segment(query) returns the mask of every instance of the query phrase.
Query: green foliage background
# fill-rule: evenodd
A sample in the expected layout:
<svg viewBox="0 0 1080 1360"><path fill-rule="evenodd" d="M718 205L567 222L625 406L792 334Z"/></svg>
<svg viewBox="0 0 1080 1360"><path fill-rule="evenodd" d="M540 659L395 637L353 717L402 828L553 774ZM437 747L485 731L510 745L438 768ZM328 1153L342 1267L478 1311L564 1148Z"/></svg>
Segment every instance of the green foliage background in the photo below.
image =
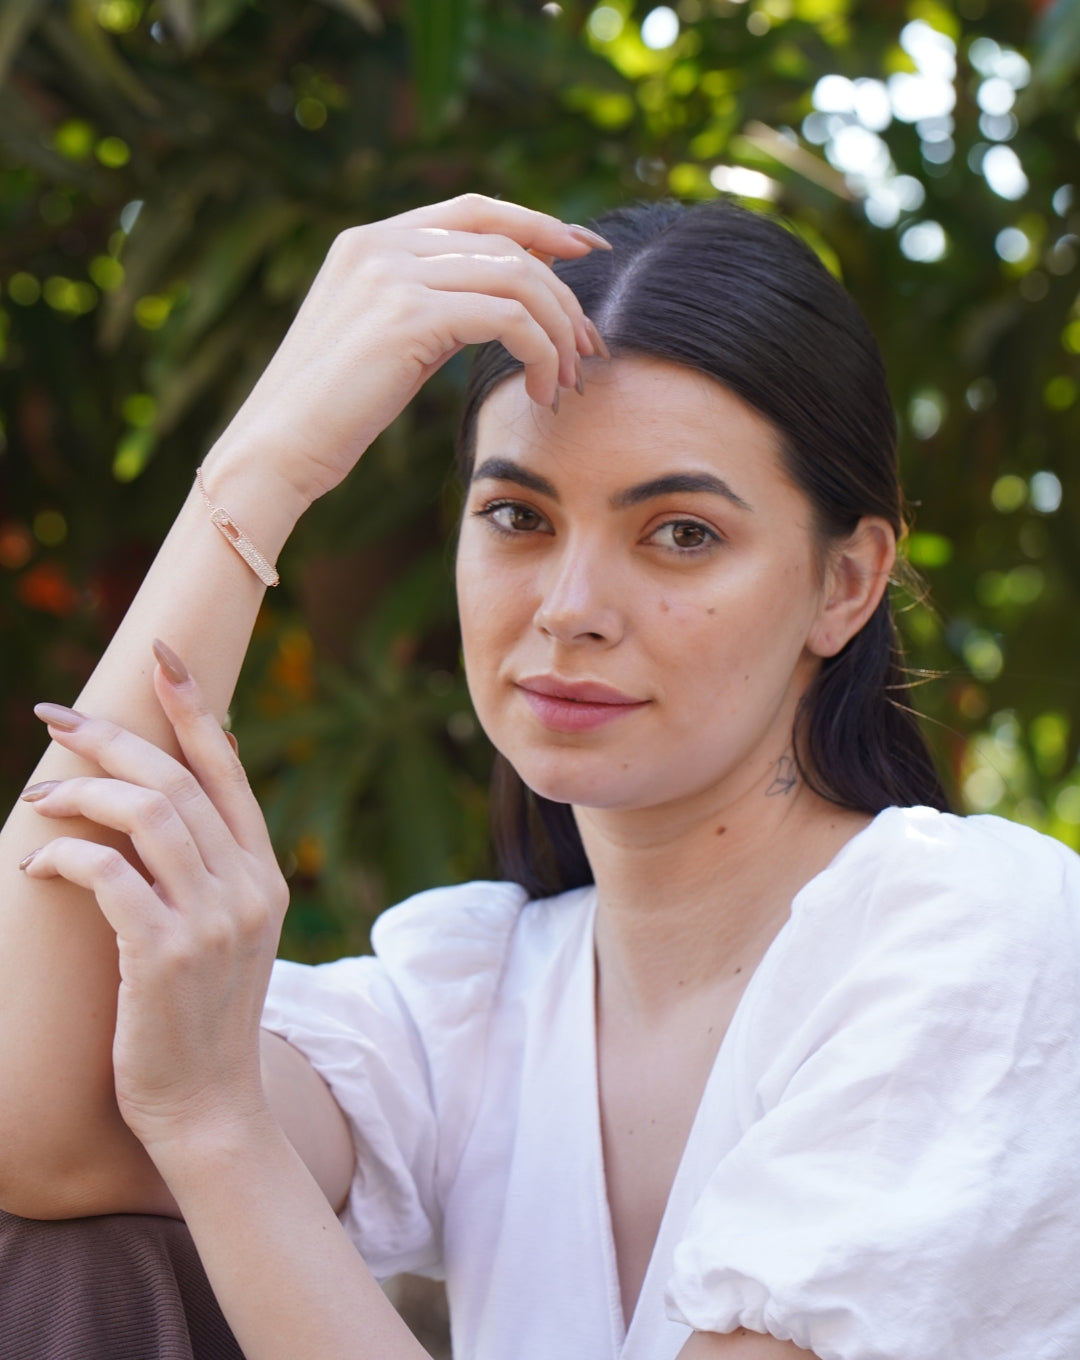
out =
<svg viewBox="0 0 1080 1360"><path fill-rule="evenodd" d="M4 0L0 31L0 792L13 798L42 744L30 703L73 698L124 609L206 450L269 357L335 234L342 228L470 189L505 196L580 221L617 202L672 193L690 199L728 190L766 196L854 291L884 345L902 423L904 472L916 522L908 553L929 579L935 608L910 601L903 618L914 664L940 673L920 693L945 770L967 808L1006 813L1079 845L1080 399L1080 196L1066 187L1080 180L1080 0L678 0L678 37L661 47L642 41L652 3L499 0ZM284 952L313 959L363 947L371 913L408 890L486 872L485 751L458 672L448 543L457 509L448 456L464 364L455 361L376 445L359 475L315 509L287 548L238 690L232 719L295 891ZM876 171L905 202L882 211L843 155L818 82L831 73L862 82L917 72L907 26L916 21L955 46L953 129L894 120L876 130L887 155ZM981 122L994 47L1030 63L1015 106L989 138ZM994 139L1016 151L1027 183L1008 198L991 189L984 159Z"/></svg>

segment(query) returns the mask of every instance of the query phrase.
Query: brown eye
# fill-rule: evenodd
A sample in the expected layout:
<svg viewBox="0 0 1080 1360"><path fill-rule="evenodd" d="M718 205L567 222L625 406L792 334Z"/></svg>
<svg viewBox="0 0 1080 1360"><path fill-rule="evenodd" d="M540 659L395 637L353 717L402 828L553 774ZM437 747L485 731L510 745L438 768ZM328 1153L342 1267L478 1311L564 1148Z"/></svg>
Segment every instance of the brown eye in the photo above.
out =
<svg viewBox="0 0 1080 1360"><path fill-rule="evenodd" d="M705 531L700 524L673 524L671 532L672 542L676 548L700 548L705 541Z"/></svg>
<svg viewBox="0 0 1080 1360"><path fill-rule="evenodd" d="M537 511L526 505L509 501L493 503L477 512L481 517L486 518L504 533L530 533L542 529L545 525L544 519Z"/></svg>
<svg viewBox="0 0 1080 1360"><path fill-rule="evenodd" d="M677 548L687 549L701 547L708 541L708 532L703 526L690 522L673 524L670 529L672 542Z"/></svg>
<svg viewBox="0 0 1080 1360"><path fill-rule="evenodd" d="M694 521L671 520L661 525L650 534L650 542L673 553L687 555L706 552L720 545L724 541L715 530L704 524Z"/></svg>

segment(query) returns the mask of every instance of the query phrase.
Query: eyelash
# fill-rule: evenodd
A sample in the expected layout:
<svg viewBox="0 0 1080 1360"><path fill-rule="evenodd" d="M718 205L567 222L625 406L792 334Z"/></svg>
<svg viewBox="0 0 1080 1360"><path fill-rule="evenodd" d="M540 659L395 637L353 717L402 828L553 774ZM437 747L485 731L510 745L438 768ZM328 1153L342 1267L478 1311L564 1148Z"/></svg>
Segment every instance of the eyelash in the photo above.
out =
<svg viewBox="0 0 1080 1360"><path fill-rule="evenodd" d="M708 552L723 544L724 540L719 533L705 524L691 519L671 519L661 524L648 536L651 540L662 531L689 528L699 532L704 536L704 541L691 547L681 547L671 544L662 545L664 549L682 556L696 555Z"/></svg>
<svg viewBox="0 0 1080 1360"><path fill-rule="evenodd" d="M519 511L535 517L539 524L545 523L542 515L532 507L512 500L501 499L487 503L473 512L476 517L486 520L494 532L506 537L509 537L536 531L510 527L499 522L495 515L501 510Z"/></svg>
<svg viewBox="0 0 1080 1360"><path fill-rule="evenodd" d="M533 507L513 500L500 499L488 503L473 511L474 516L485 520L494 532L506 538L534 533L546 523L543 516ZM693 519L677 518L662 522L647 537L646 541L653 539L664 530L690 528L704 534L704 541L691 547L680 547L674 544L659 545L666 551L682 557L695 556L706 553L723 544L724 540L719 533L707 525ZM535 517L537 523L530 528L511 527L501 523L496 517L503 509Z"/></svg>

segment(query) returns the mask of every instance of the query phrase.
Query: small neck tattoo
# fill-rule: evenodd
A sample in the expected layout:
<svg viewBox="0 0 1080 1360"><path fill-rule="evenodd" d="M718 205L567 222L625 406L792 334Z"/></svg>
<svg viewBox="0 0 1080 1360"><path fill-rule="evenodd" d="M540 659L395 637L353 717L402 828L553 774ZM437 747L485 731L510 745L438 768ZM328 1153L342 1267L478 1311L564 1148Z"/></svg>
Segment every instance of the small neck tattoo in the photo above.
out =
<svg viewBox="0 0 1080 1360"><path fill-rule="evenodd" d="M765 791L765 797L785 796L790 794L795 787L798 779L796 766L791 757L785 755L780 758L774 779Z"/></svg>

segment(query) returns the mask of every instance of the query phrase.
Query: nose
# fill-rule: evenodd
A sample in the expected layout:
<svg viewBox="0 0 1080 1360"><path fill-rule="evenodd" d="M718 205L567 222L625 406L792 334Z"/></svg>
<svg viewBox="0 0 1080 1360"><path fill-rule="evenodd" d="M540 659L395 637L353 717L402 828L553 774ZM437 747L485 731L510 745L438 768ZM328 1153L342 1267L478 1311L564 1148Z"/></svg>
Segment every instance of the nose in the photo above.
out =
<svg viewBox="0 0 1080 1360"><path fill-rule="evenodd" d="M579 543L566 543L561 553L549 562L549 569L541 583L541 598L534 615L535 625L554 641L564 645L598 644L613 645L622 637L625 625L622 594L619 585L617 568L600 546Z"/></svg>

